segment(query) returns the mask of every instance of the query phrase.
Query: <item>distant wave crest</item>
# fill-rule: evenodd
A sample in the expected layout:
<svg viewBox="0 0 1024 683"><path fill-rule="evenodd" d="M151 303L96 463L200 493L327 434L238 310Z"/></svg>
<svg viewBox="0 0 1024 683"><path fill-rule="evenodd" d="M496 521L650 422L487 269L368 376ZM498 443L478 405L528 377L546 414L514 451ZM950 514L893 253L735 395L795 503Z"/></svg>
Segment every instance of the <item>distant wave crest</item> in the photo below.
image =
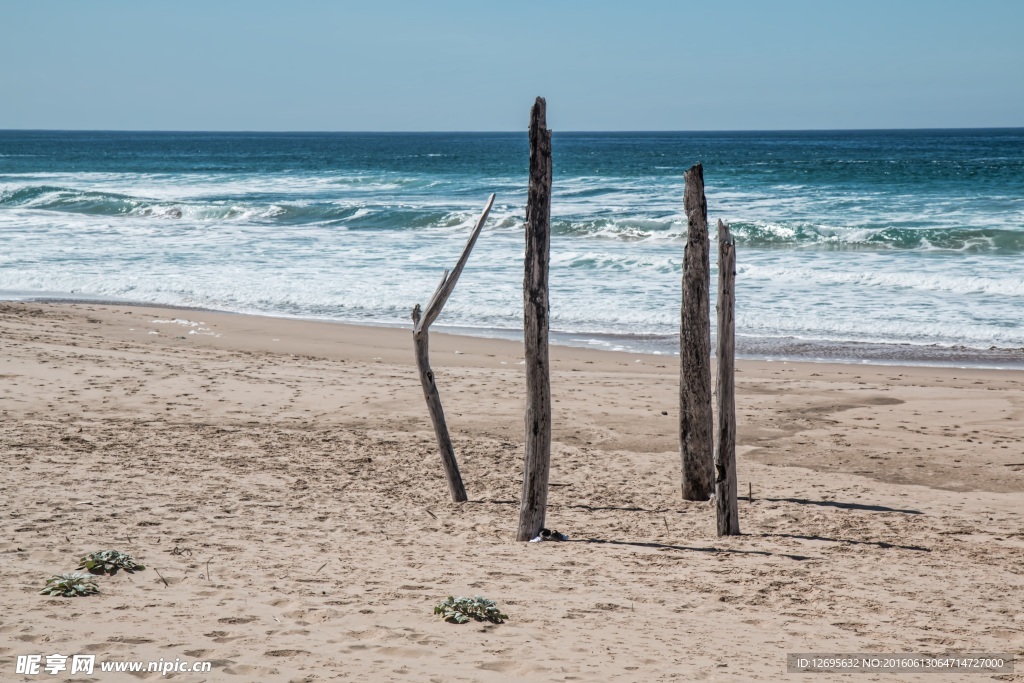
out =
<svg viewBox="0 0 1024 683"><path fill-rule="evenodd" d="M994 228L960 228L832 227L798 224L792 225L756 222L745 223L737 222L730 226L738 244L756 247L779 247L882 248L908 250L946 250L1016 254L1024 252L1024 231Z"/></svg>
<svg viewBox="0 0 1024 683"><path fill-rule="evenodd" d="M323 225L352 230L462 230L475 220L476 208L429 203L421 198L402 203L392 200L338 197L297 198L250 195L195 196L179 200L153 198L55 185L40 184L0 189L0 206L90 216L121 216L178 219L200 223L231 221L287 225ZM920 227L880 226L835 226L802 221L732 220L731 229L740 246L771 249L844 249L950 251L1012 255L1024 253L1024 229L991 226L942 226ZM552 217L552 231L555 236L638 241L684 241L686 237L686 216L663 209L648 215L630 215L616 207L570 206L582 212ZM522 208L512 203L496 206L489 226L494 230L519 230L523 224Z"/></svg>

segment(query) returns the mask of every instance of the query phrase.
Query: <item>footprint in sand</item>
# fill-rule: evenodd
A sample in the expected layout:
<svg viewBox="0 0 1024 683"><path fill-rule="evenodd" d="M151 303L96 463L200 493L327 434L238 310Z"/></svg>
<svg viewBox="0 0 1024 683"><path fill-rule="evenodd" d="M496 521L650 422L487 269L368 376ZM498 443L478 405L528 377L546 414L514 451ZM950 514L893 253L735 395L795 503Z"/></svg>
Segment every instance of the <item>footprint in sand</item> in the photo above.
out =
<svg viewBox="0 0 1024 683"><path fill-rule="evenodd" d="M218 619L218 623L227 624L247 624L254 621L258 618L254 616L245 616L243 617L226 617Z"/></svg>

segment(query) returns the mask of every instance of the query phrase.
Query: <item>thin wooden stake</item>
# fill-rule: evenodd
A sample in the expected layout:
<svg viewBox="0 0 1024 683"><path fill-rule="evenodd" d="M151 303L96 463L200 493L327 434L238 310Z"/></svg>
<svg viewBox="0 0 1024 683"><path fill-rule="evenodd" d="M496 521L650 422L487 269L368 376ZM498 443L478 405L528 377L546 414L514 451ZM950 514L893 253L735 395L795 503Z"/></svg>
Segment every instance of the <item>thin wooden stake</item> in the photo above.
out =
<svg viewBox="0 0 1024 683"><path fill-rule="evenodd" d="M437 441L451 496L454 502L463 502L468 499L447 427L434 375L429 363L429 326L436 319L453 290L457 282L494 203L495 195L491 194L483 211L472 231L466 245L455 266L450 273L446 270L426 309L422 314L418 304L413 308L412 319L414 324L413 335L416 359L425 398Z"/></svg>
<svg viewBox="0 0 1024 683"><path fill-rule="evenodd" d="M165 587L169 588L169 584L166 579L162 576L158 570L154 567L154 570L165 585Z"/></svg>
<svg viewBox="0 0 1024 683"><path fill-rule="evenodd" d="M717 382L718 436L714 459L717 530L719 536L739 534L736 461L736 428L734 370L734 350L735 270L735 245L727 225L718 220L719 259L718 266L717 342L716 348L717 364Z"/></svg>
<svg viewBox="0 0 1024 683"><path fill-rule="evenodd" d="M710 246L707 224L707 208L704 190L702 165L698 163L685 173L684 207L687 215L688 231L683 264L680 339L680 447L682 466L682 496L684 500L707 501L713 491L713 423L710 352L710 269L709 260Z"/></svg>
<svg viewBox="0 0 1024 683"><path fill-rule="evenodd" d="M545 522L550 464L551 424L551 407L548 340L549 318L548 276L550 253L550 206L552 179L551 132L546 126L546 100L538 96L532 108L529 129L530 150L528 198L525 229L526 243L524 270L524 324L526 391L524 473L517 541L529 541L539 533Z"/></svg>

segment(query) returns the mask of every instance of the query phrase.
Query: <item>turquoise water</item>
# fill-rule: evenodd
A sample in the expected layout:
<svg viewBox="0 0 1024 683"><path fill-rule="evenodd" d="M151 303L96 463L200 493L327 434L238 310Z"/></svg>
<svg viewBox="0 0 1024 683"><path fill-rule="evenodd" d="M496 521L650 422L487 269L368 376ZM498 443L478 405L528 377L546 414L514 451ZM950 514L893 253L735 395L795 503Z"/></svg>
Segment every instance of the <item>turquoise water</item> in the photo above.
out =
<svg viewBox="0 0 1024 683"><path fill-rule="evenodd" d="M603 347L672 353L677 342L680 268L685 234L682 173L694 162L704 163L710 221L729 221L738 240L737 329L740 352L748 356L1024 366L1024 129L1001 130L730 133L554 133L554 162L551 321L558 341ZM223 134L0 131L0 297L105 298L277 315L389 324L404 324L414 303L427 301L444 269L452 266L488 193L498 193L491 219L439 323L480 334L515 336L521 320L522 235L528 150L525 134Z"/></svg>

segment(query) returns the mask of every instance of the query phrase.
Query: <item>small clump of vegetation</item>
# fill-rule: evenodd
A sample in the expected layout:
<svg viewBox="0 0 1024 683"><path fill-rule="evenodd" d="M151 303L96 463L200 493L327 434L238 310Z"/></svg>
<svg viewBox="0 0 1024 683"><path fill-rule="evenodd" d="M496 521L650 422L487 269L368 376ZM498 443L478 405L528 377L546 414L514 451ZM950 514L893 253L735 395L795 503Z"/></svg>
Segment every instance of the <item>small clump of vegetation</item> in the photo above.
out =
<svg viewBox="0 0 1024 683"><path fill-rule="evenodd" d="M91 553L80 559L79 569L84 569L95 575L115 575L120 568L129 573L145 569L143 565L136 562L131 555L115 550L106 550Z"/></svg>
<svg viewBox="0 0 1024 683"><path fill-rule="evenodd" d="M66 597L75 597L95 594L99 592L98 586L93 578L87 574L75 572L58 575L52 577L46 581L46 586L39 592L43 595Z"/></svg>
<svg viewBox="0 0 1024 683"><path fill-rule="evenodd" d="M500 611L495 601L478 596L473 598L460 597L456 598L448 595L448 598L434 607L434 614L441 614L444 620L451 623L463 624L471 620L482 621L488 621L494 623L501 623L509 617Z"/></svg>

